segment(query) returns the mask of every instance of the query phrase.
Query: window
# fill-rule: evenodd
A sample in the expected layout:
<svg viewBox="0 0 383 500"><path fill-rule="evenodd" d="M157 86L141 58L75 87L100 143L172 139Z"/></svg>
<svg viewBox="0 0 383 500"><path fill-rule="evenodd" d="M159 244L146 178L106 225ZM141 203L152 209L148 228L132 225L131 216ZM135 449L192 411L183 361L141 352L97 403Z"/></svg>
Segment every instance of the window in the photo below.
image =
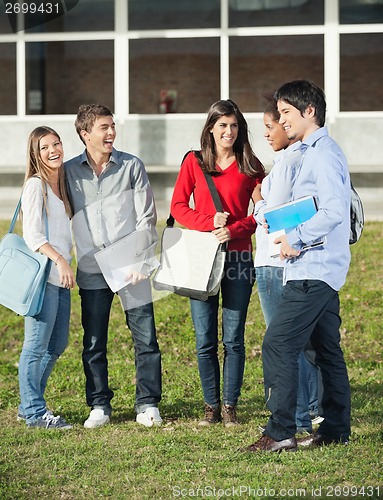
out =
<svg viewBox="0 0 383 500"><path fill-rule="evenodd" d="M272 92L282 84L290 80L301 78L311 79L323 88L324 78L324 43L322 35L301 36L239 37L230 37L230 96L244 112L262 112L266 104L264 93Z"/></svg>
<svg viewBox="0 0 383 500"><path fill-rule="evenodd" d="M266 0L262 1L250 0L229 0L229 27L254 26L269 26L320 25L324 23L324 0Z"/></svg>
<svg viewBox="0 0 383 500"><path fill-rule="evenodd" d="M183 39L152 39L130 40L130 66L129 70L130 80L130 113L154 114L165 112L194 113L205 112L211 103L220 98L220 50L218 38L187 38Z"/></svg>
<svg viewBox="0 0 383 500"><path fill-rule="evenodd" d="M8 16L5 12L4 5L5 4L1 3L0 14L0 35L3 34L8 34L12 33L11 24Z"/></svg>
<svg viewBox="0 0 383 500"><path fill-rule="evenodd" d="M28 33L41 32L71 32L110 31L114 31L114 0L57 0L51 3L61 3L66 13L48 22L44 22L44 18L38 25L27 30ZM37 18L34 14L32 21Z"/></svg>
<svg viewBox="0 0 383 500"><path fill-rule="evenodd" d="M340 24L360 24L383 23L383 0L339 0L339 20Z"/></svg>
<svg viewBox="0 0 383 500"><path fill-rule="evenodd" d="M9 115L16 114L17 110L16 97L16 43L1 43L0 60L1 73L0 84L0 115Z"/></svg>
<svg viewBox="0 0 383 500"><path fill-rule="evenodd" d="M128 23L129 29L134 30L180 29L203 28L214 28L220 26L220 0L129 0L129 16Z"/></svg>
<svg viewBox="0 0 383 500"><path fill-rule="evenodd" d="M31 42L26 44L26 76L27 80L26 91L27 114L76 114L79 104L97 102L114 109L114 50L112 41L61 41L59 42Z"/></svg>
<svg viewBox="0 0 383 500"><path fill-rule="evenodd" d="M380 76L382 72L383 62L383 33L372 33L370 34L347 34L341 35L340 44L340 111L382 111L383 107L383 88Z"/></svg>

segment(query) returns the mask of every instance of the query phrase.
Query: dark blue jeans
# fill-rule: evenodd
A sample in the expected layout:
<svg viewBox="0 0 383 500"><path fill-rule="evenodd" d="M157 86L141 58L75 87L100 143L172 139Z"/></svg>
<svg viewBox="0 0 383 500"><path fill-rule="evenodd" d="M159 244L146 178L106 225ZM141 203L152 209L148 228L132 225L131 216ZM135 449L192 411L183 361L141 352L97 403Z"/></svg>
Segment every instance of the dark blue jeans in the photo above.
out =
<svg viewBox="0 0 383 500"><path fill-rule="evenodd" d="M322 403L324 419L317 432L333 440L348 440L350 433L350 389L347 371L342 350L340 346L340 332L339 299L338 292L319 280L297 280L286 283L278 308L278 314L274 316L265 334L262 349L266 404L271 414L264 433L277 441L293 437L296 431L295 417L296 413L298 378L298 356L310 339L316 353L315 362L320 368L323 381L323 394Z"/></svg>
<svg viewBox="0 0 383 500"><path fill-rule="evenodd" d="M297 400L296 423L298 431L305 430L312 433L312 426L310 414L310 406L315 408L318 413L318 397L319 371L318 367L311 363L306 359L305 352L307 348L311 346L310 342L301 353L298 358L299 372L299 380ZM261 306L267 328L268 327L274 315L278 313L278 304L283 292L283 267L277 266L260 266L256 268L256 274L257 288Z"/></svg>
<svg viewBox="0 0 383 500"><path fill-rule="evenodd" d="M226 258L224 278L222 279L220 292L222 296L222 340L224 353L223 368L223 403L236 406L242 386L245 360L244 334L246 317L254 280L254 270L251 252L229 252ZM218 323L219 293L206 301L190 300L192 317L195 329L198 364L204 399L207 404L214 406L220 404L220 369L218 355Z"/></svg>
<svg viewBox="0 0 383 500"><path fill-rule="evenodd" d="M87 404L91 407L101 407L111 411L111 400L114 394L108 384L108 371L107 348L109 317L114 294L109 288L93 290L80 289L82 312L82 323L84 331L82 359L86 378L86 396ZM135 352L136 378L136 412L144 411L148 406L156 406L161 398L161 357L156 335L154 319L153 304L151 302L125 311L127 325L131 331Z"/></svg>

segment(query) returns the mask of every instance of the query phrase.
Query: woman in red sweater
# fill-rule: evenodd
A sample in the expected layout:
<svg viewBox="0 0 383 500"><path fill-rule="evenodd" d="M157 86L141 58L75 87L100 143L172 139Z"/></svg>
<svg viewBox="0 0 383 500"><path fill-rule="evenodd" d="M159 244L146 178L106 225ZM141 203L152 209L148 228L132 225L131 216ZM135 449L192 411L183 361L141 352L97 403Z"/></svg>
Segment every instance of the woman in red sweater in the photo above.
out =
<svg viewBox="0 0 383 500"><path fill-rule="evenodd" d="M191 152L185 157L176 182L171 204L171 213L179 223L190 229L213 232L221 243L227 242L228 248L225 265L225 273L221 283L222 309L222 339L224 351L222 413L220 389L220 369L218 355L218 321L219 293L205 301L190 299L192 317L196 335L196 343L199 371L205 403L205 414L199 425L207 426L223 420L225 426L229 427L237 424L236 408L242 385L245 361L244 333L246 317L254 280L254 272L251 238L255 231L256 224L252 215L248 215L250 201L254 188L264 178L264 169L249 144L247 123L237 105L232 100L220 100L211 105L201 136L201 152ZM212 176L223 206L223 212L217 212L205 178L204 171ZM194 200L194 209L190 205L191 194Z"/></svg>

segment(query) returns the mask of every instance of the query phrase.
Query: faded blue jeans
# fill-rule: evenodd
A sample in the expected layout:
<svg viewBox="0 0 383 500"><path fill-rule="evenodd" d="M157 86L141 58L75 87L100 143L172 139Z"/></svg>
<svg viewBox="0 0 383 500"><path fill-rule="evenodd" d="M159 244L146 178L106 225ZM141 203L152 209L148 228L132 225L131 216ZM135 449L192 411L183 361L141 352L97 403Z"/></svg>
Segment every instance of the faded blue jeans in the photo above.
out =
<svg viewBox="0 0 383 500"><path fill-rule="evenodd" d="M34 420L43 416L46 410L46 404L44 396L48 378L58 358L64 351L68 343L70 311L70 290L48 283L41 312L33 317L25 317L25 336L19 363L19 382L21 403L19 407L19 413L25 417L27 424Z"/></svg>
<svg viewBox="0 0 383 500"><path fill-rule="evenodd" d="M245 323L254 280L254 270L251 252L234 252L227 252L224 276L221 283L220 294L210 297L206 302L193 299L190 299L191 311L196 337L196 345L199 371L205 404L206 403L214 407L221 403L220 390L220 369L218 355L218 323L219 295L222 295L222 339L224 355L223 366L223 403L229 405L236 405L241 392L245 362L245 345L244 341Z"/></svg>

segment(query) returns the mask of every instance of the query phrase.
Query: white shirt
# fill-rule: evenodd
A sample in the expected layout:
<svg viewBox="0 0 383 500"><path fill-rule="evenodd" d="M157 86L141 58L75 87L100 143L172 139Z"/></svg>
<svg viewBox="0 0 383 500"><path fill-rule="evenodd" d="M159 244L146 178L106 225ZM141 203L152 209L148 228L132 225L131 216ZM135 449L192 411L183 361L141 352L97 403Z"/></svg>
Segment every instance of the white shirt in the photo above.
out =
<svg viewBox="0 0 383 500"><path fill-rule="evenodd" d="M270 173L262 180L261 192L263 199L256 203L254 210L254 217L257 222L256 237L255 267L268 266L274 266L283 267L284 264L279 257L271 257L269 254L269 238L264 228L262 227L265 210L277 205L283 204L292 200L293 185L299 171L301 159L301 153L299 149L301 143L298 141L279 153L274 161L274 165Z"/></svg>
<svg viewBox="0 0 383 500"><path fill-rule="evenodd" d="M43 216L43 196L41 179L32 176L26 183L22 195L23 227L23 235L24 239L31 250L36 251L43 245L48 242L56 251L64 257L70 265L71 260L72 238L71 234L70 221L63 202L53 192L50 186L47 185L48 232L49 236L47 239L45 228L45 219ZM59 274L57 267L52 264L48 282L57 286L61 286Z"/></svg>

